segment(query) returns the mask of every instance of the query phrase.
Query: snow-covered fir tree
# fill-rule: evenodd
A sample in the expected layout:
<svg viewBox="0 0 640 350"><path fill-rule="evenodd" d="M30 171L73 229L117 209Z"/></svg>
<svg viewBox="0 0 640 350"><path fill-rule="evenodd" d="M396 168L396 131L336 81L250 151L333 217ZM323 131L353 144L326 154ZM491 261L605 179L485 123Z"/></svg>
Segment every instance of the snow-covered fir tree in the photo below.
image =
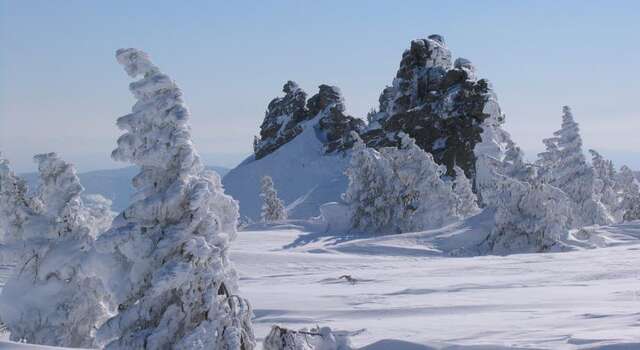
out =
<svg viewBox="0 0 640 350"><path fill-rule="evenodd" d="M367 147L357 133L353 132L351 136L354 142L350 163L345 172L348 178L348 186L346 192L342 195L342 199L348 206L353 228L367 232L377 232L393 230L391 222L394 204L398 197L397 189L392 182L393 173L389 162L384 158L375 149Z"/></svg>
<svg viewBox="0 0 640 350"><path fill-rule="evenodd" d="M545 146L545 151L538 154L538 160L535 162L538 167L538 176L544 181L548 183L553 182L553 174L556 170L555 171L558 160L559 154L558 144L557 146L558 139L556 137L552 137L541 140Z"/></svg>
<svg viewBox="0 0 640 350"><path fill-rule="evenodd" d="M272 178L269 176L263 176L261 180L261 192L260 196L262 197L263 201L261 216L263 222L279 222L287 219L287 213L283 201L279 199Z"/></svg>
<svg viewBox="0 0 640 350"><path fill-rule="evenodd" d="M350 208L354 228L369 232L388 233L396 233L414 231L440 227L460 217L457 211L457 197L453 190L451 182L446 182L442 178L446 171L446 167L436 164L431 155L425 152L415 144L415 141L403 133L400 147L383 147L379 151L366 147L357 136L350 165L346 172L349 179L349 185L343 198Z"/></svg>
<svg viewBox="0 0 640 350"><path fill-rule="evenodd" d="M250 319L252 312L248 303L237 295L237 275L229 259L229 244L235 238L239 204L224 192L217 174L204 168L191 140L188 111L183 101L182 92L171 78L161 72L150 60L146 53L136 49L119 49L116 54L117 60L131 77L142 77L129 85L136 100L131 113L118 119L117 124L124 132L111 156L116 160L130 162L141 168L133 180L136 193L132 203L114 221L112 228L100 237L98 246L102 252L110 253L120 267L109 283L118 304L118 313L98 330L99 339L106 349L252 349L255 345Z"/></svg>
<svg viewBox="0 0 640 350"><path fill-rule="evenodd" d="M617 177L617 188L619 189L621 198L620 206L620 210L623 220L626 221L640 220L640 183L637 179L633 171L628 166L622 166Z"/></svg>
<svg viewBox="0 0 640 350"><path fill-rule="evenodd" d="M535 180L531 183L504 176L498 175L498 199L495 204L495 226L493 231L488 237L486 242L490 251L494 253L505 254L516 252L540 252L561 249L561 241L566 235L570 228L568 219L571 214L572 207L569 199L565 193L556 187Z"/></svg>
<svg viewBox="0 0 640 350"><path fill-rule="evenodd" d="M108 210L94 211L85 209L81 196L83 189L73 167L59 158L55 153L35 155L40 177L40 185L36 194L30 198L24 183L11 172L6 161L0 162L0 193L1 209L0 222L5 222L5 230L8 234L4 239L5 248L13 253L12 259L17 266L3 288L0 297L0 315L10 332L12 340L40 344L70 347L93 347L96 328L108 317L109 299L101 280L97 277L94 268L93 253L94 239L111 217ZM105 217L93 217L93 215L105 215Z"/></svg>
<svg viewBox="0 0 640 350"><path fill-rule="evenodd" d="M571 110L568 106L563 106L562 127L553 134L557 139L558 154L553 158L557 159L553 167L544 171L551 185L557 187L566 193L574 204L574 211L572 223L572 227L578 227L595 224L606 224L611 223L612 219L602 204L596 200L594 189L596 179L593 169L586 163L582 148L582 142L579 130L579 125L574 120Z"/></svg>
<svg viewBox="0 0 640 350"><path fill-rule="evenodd" d="M620 210L620 198L617 187L617 174L613 162L604 158L604 157L595 150L592 149L588 151L592 154L592 166L594 170L595 179L594 184L594 192L597 200L603 204L614 221L617 222L622 220L622 214Z"/></svg>
<svg viewBox="0 0 640 350"><path fill-rule="evenodd" d="M477 196L473 191L471 181L466 176L462 168L455 166L454 169L456 176L453 183L453 190L456 196L456 209L458 214L462 217L467 217L477 213L479 209L477 202Z"/></svg>
<svg viewBox="0 0 640 350"><path fill-rule="evenodd" d="M452 183L442 179L446 172L446 167L435 162L432 155L426 152L416 145L415 140L401 132L401 144L399 148L393 147L385 147L380 149L381 155L388 160L391 166L393 175L389 181L393 183L399 194L395 203L396 207L393 213L392 221L400 232L408 232L440 227L460 218L456 210L458 199L452 188Z"/></svg>

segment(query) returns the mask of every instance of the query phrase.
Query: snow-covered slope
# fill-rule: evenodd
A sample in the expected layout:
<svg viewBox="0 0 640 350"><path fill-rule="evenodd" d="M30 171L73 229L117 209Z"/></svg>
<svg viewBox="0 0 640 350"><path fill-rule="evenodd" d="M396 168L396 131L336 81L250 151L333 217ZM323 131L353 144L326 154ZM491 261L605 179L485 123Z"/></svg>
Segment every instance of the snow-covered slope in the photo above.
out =
<svg viewBox="0 0 640 350"><path fill-rule="evenodd" d="M259 196L260 180L264 175L271 176L273 180L279 196L285 203L290 218L308 218L319 214L318 209L321 204L338 200L347 187L347 181L344 172L349 160L348 153L341 152L327 155L314 127L317 123L317 119L312 119L301 124L303 131L294 139L280 147L277 151L257 160L252 156L227 174L223 179L223 183L227 192L240 202L240 210L241 214L255 219L260 217L261 200Z"/></svg>
<svg viewBox="0 0 640 350"><path fill-rule="evenodd" d="M232 249L232 258L240 274L240 291L251 300L255 314L254 323L257 337L262 339L274 323L295 329L320 325L353 333L352 342L363 349L604 349L640 349L640 315L638 308L640 297L640 276L638 270L640 246L640 222L594 229L604 248L582 249L576 246L574 251L562 253L524 254L505 256L443 257L459 244L458 239L481 238L483 220L480 216L473 224L461 223L439 231L364 238L310 232L302 227L284 226L258 231L240 232L238 240ZM350 275L356 282L349 282L343 275Z"/></svg>

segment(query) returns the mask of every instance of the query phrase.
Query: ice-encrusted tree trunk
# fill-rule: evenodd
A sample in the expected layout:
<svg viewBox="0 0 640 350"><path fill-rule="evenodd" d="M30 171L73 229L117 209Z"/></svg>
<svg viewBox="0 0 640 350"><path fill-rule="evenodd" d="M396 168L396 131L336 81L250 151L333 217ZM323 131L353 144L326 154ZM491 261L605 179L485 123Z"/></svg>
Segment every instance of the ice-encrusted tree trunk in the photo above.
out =
<svg viewBox="0 0 640 350"><path fill-rule="evenodd" d="M118 313L98 330L99 340L109 349L252 349L255 345L250 319L252 312L248 303L237 295L237 275L229 259L229 244L235 238L239 204L224 192L217 174L204 168L191 141L188 111L183 101L182 92L170 77L160 72L145 52L135 49L119 49L116 54L117 60L131 77L142 77L129 85L130 89L137 101L129 114L118 119L117 124L125 132L118 140L118 145L111 155L115 160L129 162L139 166L141 170L132 181L137 192L130 206L117 217L111 230L100 237L98 247L103 252L112 254L120 269L110 281L112 292L119 305Z"/></svg>
<svg viewBox="0 0 640 350"><path fill-rule="evenodd" d="M628 166L622 166L617 177L617 188L619 189L621 197L620 210L624 221L640 220L640 183L637 179L633 171Z"/></svg>
<svg viewBox="0 0 640 350"><path fill-rule="evenodd" d="M0 297L0 315L10 332L12 340L40 344L70 347L93 347L96 328L108 317L110 301L102 282L95 274L93 256L94 238L103 227L95 224L109 221L109 212L94 212L86 209L80 196L83 190L74 168L62 160L54 153L35 155L40 177L40 185L36 194L30 198L25 185L9 170L6 161L0 167L2 212L0 222L5 222L5 231L11 234L4 239L5 249L12 251L16 267L3 288ZM107 217L95 218L96 213Z"/></svg>
<svg viewBox="0 0 640 350"><path fill-rule="evenodd" d="M477 196L473 191L471 181L466 176L462 168L455 166L454 169L456 176L453 183L453 190L456 196L456 210L461 217L467 217L477 213L479 209L477 202Z"/></svg>
<svg viewBox="0 0 640 350"><path fill-rule="evenodd" d="M396 189L390 181L393 175L388 161L382 157L378 151L367 147L362 140L355 132L350 135L355 140L350 163L345 172L348 178L348 187L342 198L348 207L353 228L367 232L378 232L391 229L392 212L397 196Z"/></svg>
<svg viewBox="0 0 640 350"><path fill-rule="evenodd" d="M287 213L283 201L279 199L272 178L269 176L263 176L261 180L261 192L260 196L262 197L263 201L261 216L263 222L279 222L287 219Z"/></svg>
<svg viewBox="0 0 640 350"><path fill-rule="evenodd" d="M595 197L594 188L595 175L593 169L586 162L582 148L582 142L578 124L574 120L571 110L568 106L563 106L562 127L553 134L557 139L558 152L557 161L551 172L549 183L565 192L574 204L574 212L572 226L577 227L595 224L608 224L612 221L605 208Z"/></svg>
<svg viewBox="0 0 640 350"><path fill-rule="evenodd" d="M595 176L594 187L594 192L597 200L603 204L614 221L617 222L622 220L622 214L620 210L620 197L618 194L617 184L616 180L618 176L612 161L605 158L595 150L592 149L588 151L592 154L592 164Z"/></svg>

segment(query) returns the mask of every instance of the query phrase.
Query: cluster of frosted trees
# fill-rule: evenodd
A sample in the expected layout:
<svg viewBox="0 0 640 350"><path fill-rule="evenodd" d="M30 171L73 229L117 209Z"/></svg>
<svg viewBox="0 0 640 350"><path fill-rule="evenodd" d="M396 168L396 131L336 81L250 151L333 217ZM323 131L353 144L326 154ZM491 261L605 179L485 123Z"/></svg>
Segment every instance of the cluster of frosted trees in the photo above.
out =
<svg viewBox="0 0 640 350"><path fill-rule="evenodd" d="M476 145L475 152L477 157L475 187L481 206L495 212L495 226L482 245L489 251L499 253L519 251L544 251L560 249L562 240L570 229L595 224L609 224L626 220L640 220L640 187L631 170L624 165L618 173L612 163L595 151L590 151L593 157L590 165L585 158L578 126L568 106L563 108L562 127L550 138L543 140L546 148L533 165L523 161L523 153L501 127L501 113L496 103L489 102L485 110L489 115L483 126L482 141ZM442 226L478 212L477 199L470 182L459 167L455 169L455 180L445 177L443 167L435 163L431 155L423 151L407 135L402 135L402 146L377 149L367 148L355 133L356 140L350 165L346 171L350 183L343 198L349 208L352 228L366 232L395 233L423 230Z"/></svg>
<svg viewBox="0 0 640 350"><path fill-rule="evenodd" d="M343 198L349 209L353 228L367 232L394 233L416 231L439 227L473 214L478 211L477 200L469 180L461 169L456 169L457 176L454 180L444 179L445 168L434 161L432 156L416 145L414 140L405 134L402 138L400 147L387 147L377 150L367 147L356 133L351 135L355 140L351 162L346 173L350 182Z"/></svg>
<svg viewBox="0 0 640 350"><path fill-rule="evenodd" d="M81 196L83 189L73 167L53 154L37 155L41 183L37 191L29 191L25 182L12 172L7 161L0 158L0 218L2 237L2 259L16 265L0 296L0 315L13 340L50 345L74 347L103 347L107 349L196 349L249 350L255 346L250 319L252 313L249 303L237 295L237 276L228 256L229 244L235 238L239 204L224 193L218 175L204 168L192 144L188 123L189 113L182 99L182 92L168 76L160 72L144 52L133 49L117 50L116 58L130 76L142 78L130 84L130 89L137 101L131 113L118 119L117 125L126 132L119 138L112 155L114 159L135 164L140 170L133 180L136 192L129 207L114 218L105 199Z"/></svg>
<svg viewBox="0 0 640 350"><path fill-rule="evenodd" d="M484 244L493 252L506 253L517 251L544 251L562 249L562 241L570 229L597 224L608 224L622 221L639 219L640 193L637 181L628 167L623 167L618 175L610 161L604 159L597 152L592 151L593 158L591 166L585 158L578 126L569 107L564 107L561 128L550 138L543 140L547 150L539 154L538 160L533 164L528 164L522 160L522 153L510 139L509 135L496 124L485 127L481 142L476 148L478 176L476 180L477 190L484 206L495 209L495 227Z"/></svg>

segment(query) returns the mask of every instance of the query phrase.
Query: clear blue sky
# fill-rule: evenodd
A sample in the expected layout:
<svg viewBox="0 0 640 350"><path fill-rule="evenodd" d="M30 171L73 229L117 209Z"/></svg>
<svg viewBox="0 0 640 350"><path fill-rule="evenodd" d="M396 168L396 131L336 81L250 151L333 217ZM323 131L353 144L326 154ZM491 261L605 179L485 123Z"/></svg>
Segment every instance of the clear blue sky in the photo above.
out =
<svg viewBox="0 0 640 350"><path fill-rule="evenodd" d="M217 1L58 1L0 0L0 148L21 172L32 169L31 157L34 153L56 151L83 170L120 166L107 158L119 134L114 119L129 112L133 100L126 88L130 80L113 58L115 49L132 46L148 51L156 63L182 86L191 111L194 137L199 151L225 163L251 151L252 135L256 134L268 101L279 94L285 80L295 80L312 95L321 82L341 86L350 114L361 117L376 104L380 92L393 78L402 53L412 39L440 32L455 55L473 60L481 76L491 80L508 117L506 127L530 157L542 148L540 140L559 127L562 104L571 105L582 128L586 147L596 148L618 161L622 160L640 168L640 116L638 100L640 96L640 1Z"/></svg>

